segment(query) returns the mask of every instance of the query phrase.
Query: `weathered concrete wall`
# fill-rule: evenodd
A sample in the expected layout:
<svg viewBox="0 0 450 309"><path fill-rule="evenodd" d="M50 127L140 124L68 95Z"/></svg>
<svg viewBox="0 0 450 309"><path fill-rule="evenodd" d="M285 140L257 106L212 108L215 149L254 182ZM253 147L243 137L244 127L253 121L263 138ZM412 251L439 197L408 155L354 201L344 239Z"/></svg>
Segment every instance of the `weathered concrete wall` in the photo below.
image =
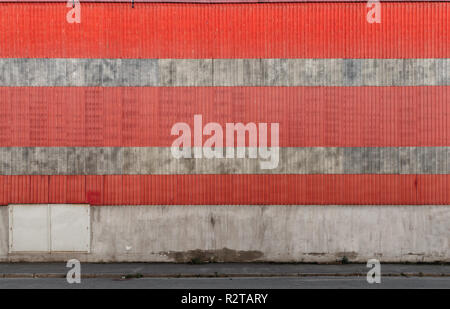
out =
<svg viewBox="0 0 450 309"><path fill-rule="evenodd" d="M278 149L279 163L275 169L260 169L259 160L251 159L247 153L245 158L236 158L232 160L224 158L202 159L186 159L180 160L173 157L169 147L9 147L0 149L0 175L21 175L25 174L34 175L75 175L159 174L309 174L450 174L450 147L283 147Z"/></svg>
<svg viewBox="0 0 450 309"><path fill-rule="evenodd" d="M0 209L0 260L7 258L7 256L9 249L9 214L8 207L1 206Z"/></svg>
<svg viewBox="0 0 450 309"><path fill-rule="evenodd" d="M0 86L102 86L106 87L123 86L416 86L449 85L450 59L444 59L76 59L28 59L0 58Z"/></svg>
<svg viewBox="0 0 450 309"><path fill-rule="evenodd" d="M0 261L63 261L72 258L93 262L124 261L175 262L204 261L225 261L229 262L256 261L297 262L336 262L346 257L352 262L365 262L372 257L384 262L417 262L450 261L450 206L131 206L102 206L91 208L92 237L90 254L55 253L49 254L34 253L8 254L8 207L0 207Z"/></svg>

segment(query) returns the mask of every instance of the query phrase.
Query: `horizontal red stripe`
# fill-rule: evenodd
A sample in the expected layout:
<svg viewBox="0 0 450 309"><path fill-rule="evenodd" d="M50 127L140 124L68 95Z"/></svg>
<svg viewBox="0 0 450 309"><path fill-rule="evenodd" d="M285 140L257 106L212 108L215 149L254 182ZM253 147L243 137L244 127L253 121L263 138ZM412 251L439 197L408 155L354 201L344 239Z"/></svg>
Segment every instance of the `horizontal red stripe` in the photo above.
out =
<svg viewBox="0 0 450 309"><path fill-rule="evenodd" d="M264 122L269 123L276 122L280 124L280 147L302 147L325 146L347 147L396 146L450 146L450 86L434 86L430 87L144 87L133 88L31 87L16 88L0 87L0 147L19 146L93 146L171 146L176 137L170 134L172 126L178 122L190 123L193 137L193 114L202 114L204 126L207 122L219 122L225 128L226 122Z"/></svg>
<svg viewBox="0 0 450 309"><path fill-rule="evenodd" d="M368 0L131 0L132 2L136 3L156 3L160 2L167 3L248 3L281 2L341 2L365 2ZM130 2L130 0L81 0L77 0L81 3L97 2L104 3L113 3ZM62 2L67 3L67 0L15 0L14 2L38 2L42 3L49 2ZM443 1L441 0L378 0L381 2L412 2L410 1L419 2L424 2ZM5 2L12 2L11 0L0 0L0 3Z"/></svg>
<svg viewBox="0 0 450 309"><path fill-rule="evenodd" d="M0 176L0 204L27 203L88 203L94 205L121 205L198 204L233 204L357 204L403 204L407 205L426 204L450 204L450 175L162 175L111 175L107 176Z"/></svg>
<svg viewBox="0 0 450 309"><path fill-rule="evenodd" d="M82 3L82 22L78 24L68 24L65 17L69 10L64 3L1 3L0 30L0 57L31 57L132 58L450 58L450 3L429 3L383 3L381 24L370 24L365 20L368 10L365 3L307 3L237 4L161 4L149 3L136 5L132 10L130 3L115 4L95 3Z"/></svg>

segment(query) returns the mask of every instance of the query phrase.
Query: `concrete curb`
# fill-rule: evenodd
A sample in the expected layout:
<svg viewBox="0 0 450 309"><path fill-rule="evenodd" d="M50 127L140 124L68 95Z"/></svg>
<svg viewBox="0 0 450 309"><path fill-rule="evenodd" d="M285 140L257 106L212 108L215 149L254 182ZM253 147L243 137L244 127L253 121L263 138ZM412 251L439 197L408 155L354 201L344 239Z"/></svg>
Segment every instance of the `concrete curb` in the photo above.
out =
<svg viewBox="0 0 450 309"><path fill-rule="evenodd" d="M293 273L289 274L283 273L277 273L263 274L259 273L235 274L232 273L228 274L222 274L218 273L212 274L141 274L137 273L127 274L102 274L98 273L88 274L82 274L80 278L87 279L93 279L97 278L106 279L122 279L120 280L147 278L246 278L281 277L365 277L367 273L356 272L358 273ZM7 279L18 278L25 279L42 278L57 279L66 278L66 274L56 273L9 273L7 274L0 274L0 279ZM384 277L450 277L450 273L422 273L385 273L381 275Z"/></svg>

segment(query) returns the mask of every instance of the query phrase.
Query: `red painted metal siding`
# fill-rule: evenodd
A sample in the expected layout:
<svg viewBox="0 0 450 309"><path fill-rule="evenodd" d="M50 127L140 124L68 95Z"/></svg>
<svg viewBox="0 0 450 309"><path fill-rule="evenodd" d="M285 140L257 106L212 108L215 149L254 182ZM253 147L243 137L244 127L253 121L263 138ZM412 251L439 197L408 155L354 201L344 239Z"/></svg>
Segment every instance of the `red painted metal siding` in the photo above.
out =
<svg viewBox="0 0 450 309"><path fill-rule="evenodd" d="M315 204L319 205L336 204L346 204L361 205L376 204L382 205L391 204L397 205L450 204L450 175L109 175L75 176L25 176L0 176L0 204L21 203L88 203L94 205L162 205L166 204L193 205L210 205L221 204L228 205L257 204L266 205L289 204Z"/></svg>
<svg viewBox="0 0 450 309"><path fill-rule="evenodd" d="M193 114L202 114L205 122L218 122L224 127L226 122L252 122L281 123L280 147L373 147L450 146L450 129L448 121L450 113L450 86L423 87L55 87L0 87L1 117L0 146L5 147L99 147L104 146L151 147L170 147L174 139L171 133L171 126L178 122L187 122L193 129Z"/></svg>
<svg viewBox="0 0 450 309"><path fill-rule="evenodd" d="M0 147L89 147L112 146L116 147L171 146L170 128L175 122L184 121L192 124L193 114L203 114L206 122L280 122L280 147L450 147L450 85L416 86L392 86L381 87L134 87L0 87ZM82 24L68 24L66 20L67 8L62 3L0 3L0 58L184 58L188 59L219 58L392 58L401 59L450 58L450 3L383 3L382 24L366 23L366 2L358 3L182 4L140 3L132 10L129 3L82 3ZM205 175L0 175L0 203L88 203L97 205L226 204L450 204L450 174L372 174L246 175L237 173L232 175L219 174Z"/></svg>
<svg viewBox="0 0 450 309"><path fill-rule="evenodd" d="M366 20L366 3L240 4L160 4L150 3L140 4L139 8L131 9L129 3L84 3L82 11L83 23L75 25L66 22L67 9L65 5L48 3L32 4L3 3L0 18L0 57L25 58L49 57L98 58L447 58L450 53L450 37L448 32L450 21L450 7L448 3L383 3L382 24L369 24Z"/></svg>

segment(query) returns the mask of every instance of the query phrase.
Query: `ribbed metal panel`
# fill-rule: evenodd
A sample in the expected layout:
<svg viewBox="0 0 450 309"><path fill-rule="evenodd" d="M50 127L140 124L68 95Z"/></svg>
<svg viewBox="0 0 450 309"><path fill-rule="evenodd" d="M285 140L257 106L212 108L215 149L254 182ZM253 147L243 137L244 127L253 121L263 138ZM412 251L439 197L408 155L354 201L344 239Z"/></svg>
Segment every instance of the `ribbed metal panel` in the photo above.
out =
<svg viewBox="0 0 450 309"><path fill-rule="evenodd" d="M170 129L176 122L186 122L193 128L193 114L202 114L204 123L217 122L224 127L227 122L253 122L280 123L280 147L399 147L422 146L450 146L450 132L449 121L450 113L450 86L435 86L431 87L180 87L100 88L68 87L22 88L0 87L0 112L5 121L0 132L0 147L170 147L174 139Z"/></svg>
<svg viewBox="0 0 450 309"><path fill-rule="evenodd" d="M44 3L2 4L2 14L0 18L0 57L17 58L254 58L449 58L450 37L448 33L450 18L450 7L448 3L409 2L405 3L383 3L383 22L379 24L369 24L366 19L367 12L366 3L288 3L258 4L168 4L144 3L132 10L129 3L84 3L81 24L69 24L66 20L67 8L60 4Z"/></svg>
<svg viewBox="0 0 450 309"><path fill-rule="evenodd" d="M9 0L0 0L0 2L9 2L24 3L28 2L49 3L56 3L61 2L65 3L69 2L77 1L81 3L126 3L130 4L147 3L186 3L209 4L242 3L306 3L310 2L315 3L326 2L330 3L337 2L337 3L342 2L367 2L367 0L17 0L13 1ZM377 0L380 2L412 2L411 0ZM413 2L445 2L441 0L414 0Z"/></svg>
<svg viewBox="0 0 450 309"><path fill-rule="evenodd" d="M96 205L167 205L338 204L450 204L449 146L450 142L450 2L383 2L381 24L368 24L366 2L275 3L251 4L147 3L136 1L134 10L129 3L90 3L82 2L82 24L66 23L67 7L61 3L1 3L0 21L0 203L86 203ZM202 114L204 122L279 123L282 160L279 169L265 173L244 160L232 165L186 160L173 163L168 150L174 139L169 130L177 122L187 122L192 128L194 114Z"/></svg>
<svg viewBox="0 0 450 309"><path fill-rule="evenodd" d="M66 176L0 176L2 204L23 203L86 203L97 205L214 205L262 204L266 205L331 204L359 204L366 205L405 204L409 205L450 204L449 191L450 175L375 175L367 174L365 175L128 175Z"/></svg>

